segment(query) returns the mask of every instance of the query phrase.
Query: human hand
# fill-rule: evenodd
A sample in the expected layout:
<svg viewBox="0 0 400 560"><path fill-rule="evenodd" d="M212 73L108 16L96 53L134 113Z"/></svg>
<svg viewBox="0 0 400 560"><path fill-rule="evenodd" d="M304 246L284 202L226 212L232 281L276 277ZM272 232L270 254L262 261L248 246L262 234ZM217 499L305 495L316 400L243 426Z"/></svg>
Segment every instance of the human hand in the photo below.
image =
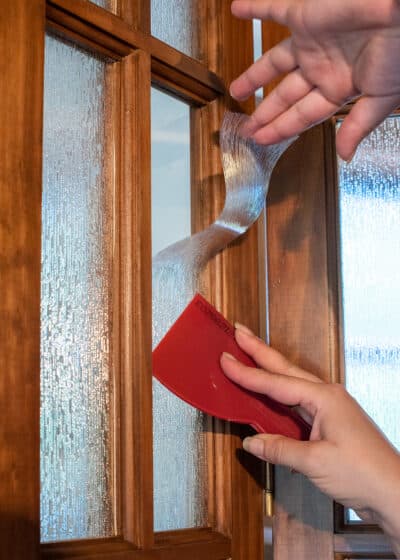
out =
<svg viewBox="0 0 400 560"><path fill-rule="evenodd" d="M239 18L271 19L290 28L292 36L267 52L231 84L231 95L238 100L245 99L280 75L288 74L283 80L259 105L243 129L243 134L251 137L260 144L272 144L296 135L336 113L338 109L348 102L359 98L339 129L336 144L339 155L346 161L351 159L360 141L400 104L400 0L303 0L235 0L232 4L232 13Z"/></svg>
<svg viewBox="0 0 400 560"><path fill-rule="evenodd" d="M347 507L354 508L363 519L378 523L393 540L397 538L400 554L400 521L395 518L400 497L400 456L358 404L341 385L324 383L316 376L292 364L282 355L268 346L243 326L237 325L235 336L240 347L253 358L259 368L248 367L229 355L222 354L221 365L226 375L234 382L252 391L264 394L284 404L297 407L299 414L312 425L310 440L304 442L277 435L260 434L244 440L243 445L247 451L264 460L289 467L307 476L319 489Z"/></svg>

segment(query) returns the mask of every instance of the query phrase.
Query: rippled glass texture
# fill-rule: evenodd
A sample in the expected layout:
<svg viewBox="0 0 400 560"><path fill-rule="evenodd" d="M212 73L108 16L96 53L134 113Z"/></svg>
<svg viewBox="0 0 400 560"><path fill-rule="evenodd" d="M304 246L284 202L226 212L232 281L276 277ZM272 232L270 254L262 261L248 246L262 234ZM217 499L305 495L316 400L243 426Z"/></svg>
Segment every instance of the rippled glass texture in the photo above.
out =
<svg viewBox="0 0 400 560"><path fill-rule="evenodd" d="M351 163L339 162L339 198L344 331L345 372L346 386L394 444L400 450L400 410L398 402L400 383L400 216L400 118L391 116L363 141ZM358 520L351 511L349 520Z"/></svg>
<svg viewBox="0 0 400 560"><path fill-rule="evenodd" d="M90 0L91 2L92 3L97 5L110 11L114 13L116 12L116 8L117 0Z"/></svg>
<svg viewBox="0 0 400 560"><path fill-rule="evenodd" d="M203 414L177 398L154 379L153 390L154 426L154 524L157 531L206 525L206 447ZM190 129L189 106L158 91L152 90L152 227L153 255L177 241L191 235L190 174ZM153 287L153 292L164 291L169 292L177 289L174 274L167 274L162 281L162 285ZM157 321L158 308L153 310L153 320Z"/></svg>
<svg viewBox="0 0 400 560"><path fill-rule="evenodd" d="M200 47L200 43L199 39L201 31L200 26L200 4L194 0L151 0L151 31L154 36L182 52L194 58L201 59Z"/></svg>
<svg viewBox="0 0 400 560"><path fill-rule="evenodd" d="M41 321L41 540L49 541L108 536L113 535L110 405L110 347L111 309L110 292L111 266L111 200L106 179L106 64L101 60L55 38L47 37L45 59L44 140L42 227Z"/></svg>

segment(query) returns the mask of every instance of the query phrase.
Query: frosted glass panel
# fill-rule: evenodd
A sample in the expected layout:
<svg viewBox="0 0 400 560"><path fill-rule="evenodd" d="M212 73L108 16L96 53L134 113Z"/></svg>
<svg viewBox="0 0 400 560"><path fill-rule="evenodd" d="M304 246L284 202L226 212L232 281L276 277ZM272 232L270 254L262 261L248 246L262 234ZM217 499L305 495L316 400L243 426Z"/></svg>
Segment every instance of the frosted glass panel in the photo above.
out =
<svg viewBox="0 0 400 560"><path fill-rule="evenodd" d="M186 54L194 58L201 59L199 36L200 35L199 24L199 15L200 17L199 3L194 0L151 0L151 31L154 36Z"/></svg>
<svg viewBox="0 0 400 560"><path fill-rule="evenodd" d="M206 470L204 420L203 415L177 398L154 380L153 391L154 421L154 468L155 530L166 530L206 525ZM153 89L152 96L152 221L153 255L173 243L191 234L190 185L190 133L189 106ZM173 276L163 278L166 290L174 290Z"/></svg>
<svg viewBox="0 0 400 560"><path fill-rule="evenodd" d="M350 165L339 160L339 196L343 301L346 386L394 444L400 450L400 410L398 404L400 379L400 253L400 118L394 117L388 119L362 143ZM358 520L351 511L349 520Z"/></svg>
<svg viewBox="0 0 400 560"><path fill-rule="evenodd" d="M110 404L110 335L111 321L109 292L111 269L111 203L105 179L106 146L105 142L106 64L100 60L52 37L46 37L42 232L41 360L41 539L46 541L106 536L113 535L112 498Z"/></svg>

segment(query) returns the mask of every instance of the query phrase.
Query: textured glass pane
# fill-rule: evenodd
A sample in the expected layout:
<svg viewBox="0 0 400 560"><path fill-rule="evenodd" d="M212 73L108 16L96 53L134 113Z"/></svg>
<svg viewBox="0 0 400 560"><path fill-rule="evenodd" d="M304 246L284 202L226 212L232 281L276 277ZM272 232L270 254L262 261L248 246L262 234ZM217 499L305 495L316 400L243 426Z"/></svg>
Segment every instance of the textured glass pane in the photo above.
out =
<svg viewBox="0 0 400 560"><path fill-rule="evenodd" d="M400 449L400 410L398 404L400 371L400 274L400 118L393 117L388 119L362 143L353 161L349 164L339 161L339 194L343 299L346 386L396 446ZM351 511L349 520L358 520L355 514Z"/></svg>
<svg viewBox="0 0 400 560"><path fill-rule="evenodd" d="M154 380L153 400L154 412L154 474L155 530L165 530L206 525L205 458L205 435L203 431L204 418L201 413L181 401ZM190 187L190 149L189 106L153 89L152 96L152 195L153 255L173 243L191 234ZM163 278L163 289L171 291L175 289L173 273ZM155 308L153 319L157 320Z"/></svg>
<svg viewBox="0 0 400 560"><path fill-rule="evenodd" d="M89 0L93 3L110 11L115 13L116 9L117 0Z"/></svg>
<svg viewBox="0 0 400 560"><path fill-rule="evenodd" d="M194 58L201 59L199 35L200 34L199 23L199 3L194 0L151 0L151 31L154 36L186 54Z"/></svg>
<svg viewBox="0 0 400 560"><path fill-rule="evenodd" d="M110 304L109 291L111 260L111 211L105 176L105 63L78 49L48 36L46 42L42 234L41 354L41 539L45 541L107 536L113 533L111 497L110 368Z"/></svg>

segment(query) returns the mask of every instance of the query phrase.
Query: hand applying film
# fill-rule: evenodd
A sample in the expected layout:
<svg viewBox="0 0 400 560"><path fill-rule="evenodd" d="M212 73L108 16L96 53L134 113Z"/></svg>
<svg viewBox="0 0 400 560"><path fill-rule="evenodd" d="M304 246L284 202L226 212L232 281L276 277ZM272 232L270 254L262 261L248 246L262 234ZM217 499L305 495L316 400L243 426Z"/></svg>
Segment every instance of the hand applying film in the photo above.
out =
<svg viewBox="0 0 400 560"><path fill-rule="evenodd" d="M238 344L245 353L251 356L258 367L249 367L225 352L221 357L221 365L227 377L244 388L267 395L277 401L296 408L297 412L312 425L309 441L299 441L277 434L260 434L244 440L243 445L247 451L264 460L289 467L307 476L319 489L347 507L353 507L362 519L380 524L384 531L394 540L400 533L400 522L396 514L400 491L400 456L357 403L341 385L324 383L319 378L289 362L283 355L268 346L245 327L236 323L235 337Z"/></svg>
<svg viewBox="0 0 400 560"><path fill-rule="evenodd" d="M225 349L249 368L256 366L252 358L241 349L235 339L233 326L206 300L199 294L197 294L153 351L153 372L155 377L173 393L188 403L208 414L227 420L251 425L259 433L281 434L296 439L308 439L310 431L309 425L294 411L264 395L250 391L233 382L223 373L220 363L220 355Z"/></svg>

